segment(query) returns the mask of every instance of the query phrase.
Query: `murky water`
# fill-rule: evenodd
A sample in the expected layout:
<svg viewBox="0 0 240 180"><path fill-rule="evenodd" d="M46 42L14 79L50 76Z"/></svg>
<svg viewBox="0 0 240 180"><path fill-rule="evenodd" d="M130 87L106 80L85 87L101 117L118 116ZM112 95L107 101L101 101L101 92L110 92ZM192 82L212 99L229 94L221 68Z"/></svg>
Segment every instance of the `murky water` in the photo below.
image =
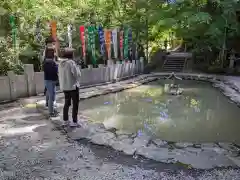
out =
<svg viewBox="0 0 240 180"><path fill-rule="evenodd" d="M145 132L161 139L170 141L205 142L240 142L240 110L236 105L232 103L216 89L212 87L209 83L193 81L177 81L183 89L183 94L178 96L169 95L164 89L165 85L171 83L167 80L160 80L136 88L114 94L105 95L83 101L81 101L80 110L84 115L90 117L91 120L97 122L102 122L109 127L114 127L125 132Z"/></svg>

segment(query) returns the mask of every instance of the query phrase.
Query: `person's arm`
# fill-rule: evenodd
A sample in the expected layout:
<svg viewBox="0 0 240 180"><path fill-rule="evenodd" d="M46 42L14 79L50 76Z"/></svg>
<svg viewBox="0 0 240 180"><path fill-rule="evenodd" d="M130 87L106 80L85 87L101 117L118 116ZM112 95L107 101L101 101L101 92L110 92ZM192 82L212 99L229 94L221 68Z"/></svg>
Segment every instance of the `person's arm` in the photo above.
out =
<svg viewBox="0 0 240 180"><path fill-rule="evenodd" d="M58 74L58 65L55 61L54 63L54 68L56 73Z"/></svg>
<svg viewBox="0 0 240 180"><path fill-rule="evenodd" d="M45 59L45 53L46 49L45 47L43 53L41 57L41 62L43 63Z"/></svg>
<svg viewBox="0 0 240 180"><path fill-rule="evenodd" d="M71 71L73 75L76 79L79 79L81 76L80 68L78 67L74 61L72 61L71 66Z"/></svg>

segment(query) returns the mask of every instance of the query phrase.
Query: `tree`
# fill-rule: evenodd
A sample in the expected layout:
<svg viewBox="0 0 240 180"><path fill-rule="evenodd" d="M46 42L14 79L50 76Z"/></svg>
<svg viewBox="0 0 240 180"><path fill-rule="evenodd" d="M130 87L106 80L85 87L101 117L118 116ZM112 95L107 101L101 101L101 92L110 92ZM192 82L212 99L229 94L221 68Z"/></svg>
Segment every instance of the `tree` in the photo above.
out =
<svg viewBox="0 0 240 180"><path fill-rule="evenodd" d="M1 44L1 62L7 64L8 68L1 69L10 69L15 65L16 54L18 54L22 63L21 57L29 57L23 62L30 61L36 61L40 49L42 45L35 41L35 26L37 17L41 18L41 31L44 38L49 34L48 22L53 19L57 20L58 24L58 36L60 40L65 40L67 36L67 26L70 22L74 25L73 38L73 45L76 49L80 49L79 25L90 25L88 24L102 25L107 28L119 27L120 28L126 25L130 26L133 31L133 39L142 47L149 50L155 50L161 47L162 42L169 37L172 33L175 39L183 39L189 50L198 53L207 54L212 57L210 63L222 65L225 64L226 54L229 49L238 47L236 39L239 37L239 24L237 14L240 8L239 2L234 0L199 0L195 1L187 0L178 0L169 2L156 0L93 0L78 0L74 1L70 0L47 0L43 1L29 0L2 0L0 3L1 11L0 18L1 22L0 31L1 40L5 42ZM11 44L11 29L9 25L9 15L14 14L17 18L17 25L18 29L17 38L19 45L18 53L14 53Z"/></svg>

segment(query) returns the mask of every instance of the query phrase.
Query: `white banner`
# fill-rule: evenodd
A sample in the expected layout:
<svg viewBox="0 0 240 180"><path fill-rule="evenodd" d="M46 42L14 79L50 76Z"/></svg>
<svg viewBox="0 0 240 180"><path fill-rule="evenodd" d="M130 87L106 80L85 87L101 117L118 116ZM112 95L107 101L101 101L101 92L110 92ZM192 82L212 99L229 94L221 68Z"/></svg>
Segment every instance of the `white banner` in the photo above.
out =
<svg viewBox="0 0 240 180"><path fill-rule="evenodd" d="M72 26L70 23L68 26L68 36L69 48L72 48Z"/></svg>
<svg viewBox="0 0 240 180"><path fill-rule="evenodd" d="M117 39L118 35L117 37L118 33L118 29L116 28L117 29L113 29L112 32L112 40L113 44L114 56L117 60L118 57L118 37Z"/></svg>
<svg viewBox="0 0 240 180"><path fill-rule="evenodd" d="M133 60L138 60L138 44L136 42L135 47L136 45L135 50L135 59Z"/></svg>

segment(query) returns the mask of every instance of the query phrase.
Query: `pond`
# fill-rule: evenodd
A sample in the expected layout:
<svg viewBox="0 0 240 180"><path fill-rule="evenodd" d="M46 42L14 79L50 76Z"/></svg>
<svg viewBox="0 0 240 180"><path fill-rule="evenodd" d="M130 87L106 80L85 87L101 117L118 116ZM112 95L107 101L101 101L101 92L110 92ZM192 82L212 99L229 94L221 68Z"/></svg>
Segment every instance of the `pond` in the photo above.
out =
<svg viewBox="0 0 240 180"><path fill-rule="evenodd" d="M81 101L80 106L80 110L82 114L90 118L91 121L96 122L102 122L105 126L109 128L113 127L120 131L131 133L136 133L140 134L143 132L160 139L175 142L192 142L196 143L209 142L240 142L240 113L239 108L224 96L216 89L212 87L210 83L198 81L182 80L184 81L176 81L183 90L183 94L178 96L170 95L165 91L166 85L172 83L168 80L160 80L131 89L113 94L105 95Z"/></svg>

